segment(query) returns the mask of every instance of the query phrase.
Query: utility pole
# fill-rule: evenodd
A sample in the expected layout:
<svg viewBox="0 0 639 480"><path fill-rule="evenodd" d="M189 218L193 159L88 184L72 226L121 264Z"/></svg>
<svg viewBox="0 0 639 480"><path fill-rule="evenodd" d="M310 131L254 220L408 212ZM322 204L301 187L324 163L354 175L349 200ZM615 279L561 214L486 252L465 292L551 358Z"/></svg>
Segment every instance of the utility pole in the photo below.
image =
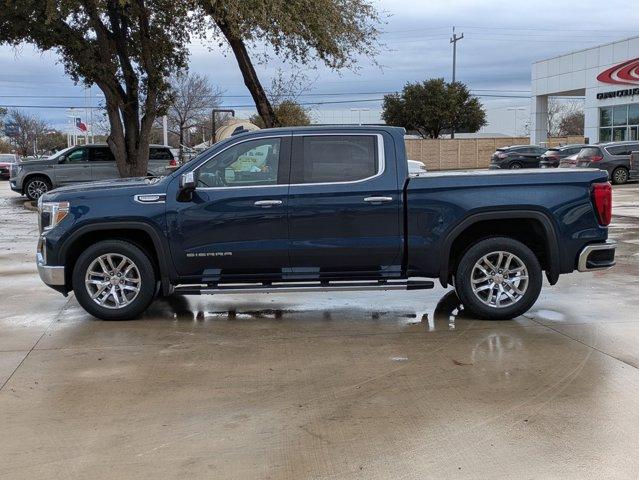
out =
<svg viewBox="0 0 639 480"><path fill-rule="evenodd" d="M464 34L462 33L459 37L455 32L455 28L453 25L453 35L451 39L450 38L450 43L453 44L453 60L452 79L453 84L456 80L456 46L457 42L464 38Z"/></svg>
<svg viewBox="0 0 639 480"><path fill-rule="evenodd" d="M463 32L459 37L455 32L455 28L453 25L453 35L449 42L453 44L453 58L452 81L453 84L456 80L456 47L458 41L464 38ZM454 127L451 131L451 139L454 139L455 134Z"/></svg>

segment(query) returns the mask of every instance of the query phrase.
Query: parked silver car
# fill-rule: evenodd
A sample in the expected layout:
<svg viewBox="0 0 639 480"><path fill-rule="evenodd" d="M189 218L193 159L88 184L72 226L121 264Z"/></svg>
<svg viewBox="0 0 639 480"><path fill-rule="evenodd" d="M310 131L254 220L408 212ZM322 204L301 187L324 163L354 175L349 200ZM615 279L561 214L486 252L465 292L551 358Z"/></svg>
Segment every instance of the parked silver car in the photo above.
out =
<svg viewBox="0 0 639 480"><path fill-rule="evenodd" d="M17 163L12 166L10 178L10 186L13 191L27 196L30 200L35 200L48 191L61 186L93 181L118 178L118 172L114 157L108 145L91 145L70 147L50 157L40 160L32 160ZM153 176L165 175L168 167L176 162L168 146L152 145L150 149L148 171L148 175Z"/></svg>

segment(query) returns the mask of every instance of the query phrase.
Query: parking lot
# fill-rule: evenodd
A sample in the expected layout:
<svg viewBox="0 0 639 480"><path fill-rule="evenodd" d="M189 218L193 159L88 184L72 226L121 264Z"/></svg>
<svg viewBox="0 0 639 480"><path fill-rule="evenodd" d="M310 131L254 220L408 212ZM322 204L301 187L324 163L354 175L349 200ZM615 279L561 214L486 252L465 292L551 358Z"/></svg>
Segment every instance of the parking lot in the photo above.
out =
<svg viewBox="0 0 639 480"><path fill-rule="evenodd" d="M141 320L107 323L88 316L70 295L67 299L40 283L33 260L37 237L36 213L24 209L22 200L3 181L0 185L0 270L2 302L0 317L0 479L85 478L365 479L374 478L418 479L429 478L638 478L639 466L639 183L615 187L612 237L618 241L617 266L610 271L563 276L555 287L546 285L536 306L514 321L481 321L465 317L453 292L439 287L429 291L196 297L178 297L156 301Z"/></svg>

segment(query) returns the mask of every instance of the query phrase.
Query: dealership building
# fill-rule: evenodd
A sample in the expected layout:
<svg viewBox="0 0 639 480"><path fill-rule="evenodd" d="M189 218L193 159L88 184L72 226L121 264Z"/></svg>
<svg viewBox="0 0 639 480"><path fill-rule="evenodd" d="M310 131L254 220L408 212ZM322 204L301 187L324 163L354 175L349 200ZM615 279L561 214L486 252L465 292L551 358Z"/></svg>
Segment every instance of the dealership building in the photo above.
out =
<svg viewBox="0 0 639 480"><path fill-rule="evenodd" d="M532 67L531 143L539 144L547 141L548 97L585 97L585 136L590 143L609 141L639 140L639 36L638 36L535 62Z"/></svg>

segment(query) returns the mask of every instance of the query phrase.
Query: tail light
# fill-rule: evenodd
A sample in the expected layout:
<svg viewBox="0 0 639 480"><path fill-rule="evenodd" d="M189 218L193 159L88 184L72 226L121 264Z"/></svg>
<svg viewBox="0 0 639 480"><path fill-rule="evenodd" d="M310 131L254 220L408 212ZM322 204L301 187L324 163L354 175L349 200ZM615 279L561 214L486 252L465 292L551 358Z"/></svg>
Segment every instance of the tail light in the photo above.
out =
<svg viewBox="0 0 639 480"><path fill-rule="evenodd" d="M178 165L177 160L176 158L172 158L169 163L169 166L176 166Z"/></svg>
<svg viewBox="0 0 639 480"><path fill-rule="evenodd" d="M603 160L603 156L599 155L594 155L596 156L592 156L590 160L592 161L590 162L598 162L602 160Z"/></svg>
<svg viewBox="0 0 639 480"><path fill-rule="evenodd" d="M610 225L612 214L612 188L609 182L599 183L594 184L592 193L593 201L598 217L600 225L605 226Z"/></svg>

